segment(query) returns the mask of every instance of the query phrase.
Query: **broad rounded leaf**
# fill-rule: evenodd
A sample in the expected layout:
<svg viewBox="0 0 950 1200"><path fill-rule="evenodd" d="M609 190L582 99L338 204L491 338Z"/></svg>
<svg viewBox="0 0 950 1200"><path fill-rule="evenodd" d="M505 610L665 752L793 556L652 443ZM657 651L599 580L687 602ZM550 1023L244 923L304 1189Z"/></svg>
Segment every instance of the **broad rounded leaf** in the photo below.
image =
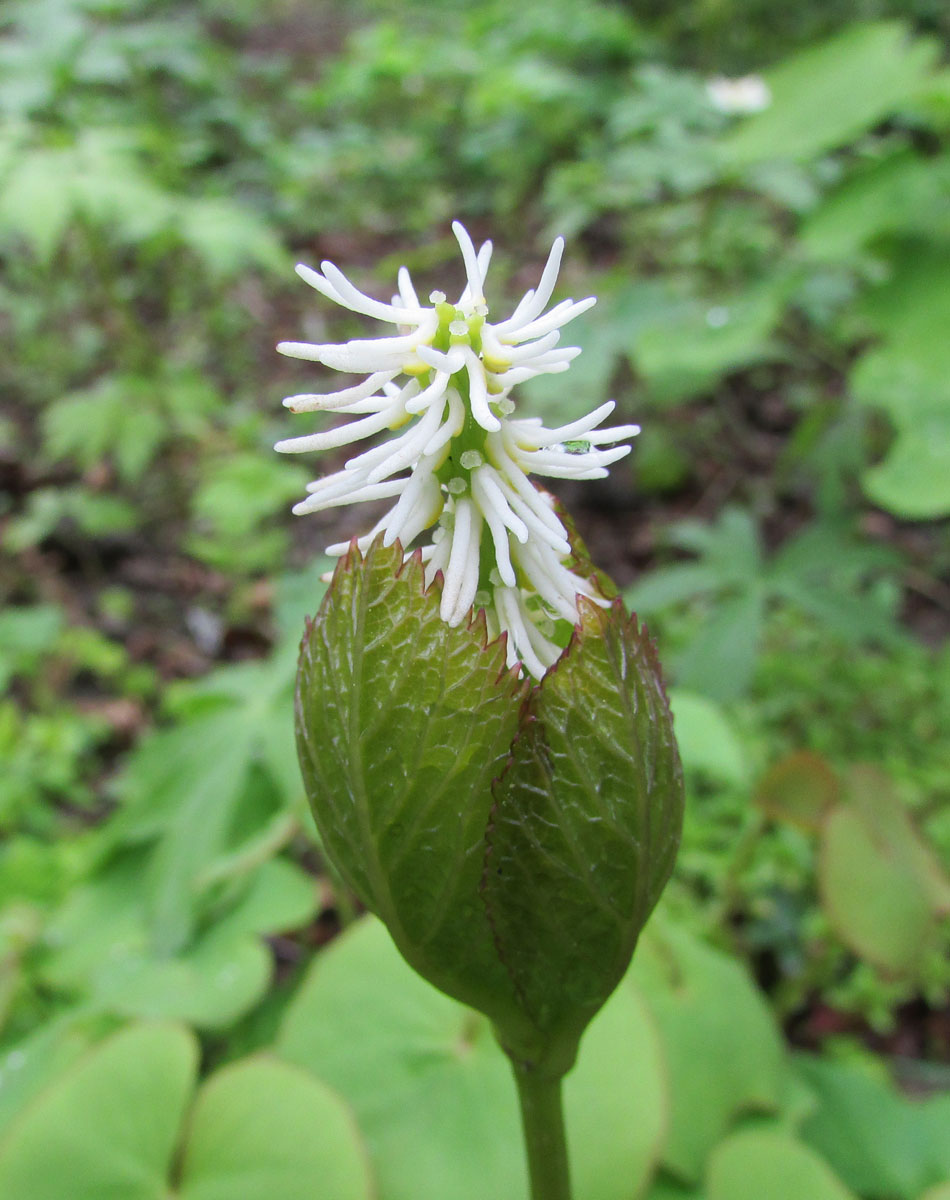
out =
<svg viewBox="0 0 950 1200"><path fill-rule="evenodd" d="M489 832L483 893L499 951L534 1027L568 1051L623 975L641 931L672 870L682 825L683 783L670 714L653 645L636 621L627 618L618 600L607 610L581 599L581 622L567 651L534 691L508 768L496 786L497 803ZM530 1049L514 1044L515 1031L499 1026L508 1048L530 1057Z"/></svg>
<svg viewBox="0 0 950 1200"><path fill-rule="evenodd" d="M801 1055L795 1064L816 1101L816 1108L801 1124L800 1136L812 1149L821 1154L846 1184L864 1197L900 1197L904 1200L915 1200L926 1187L944 1179L950 1169L950 1097L908 1098L885 1078L846 1064Z"/></svg>
<svg viewBox="0 0 950 1200"><path fill-rule="evenodd" d="M870 769L854 770L849 784L850 802L836 807L825 822L819 864L819 880L822 902L836 931L854 951L896 975L914 975L932 948L939 918L950 909L950 883L917 833L885 777Z"/></svg>
<svg viewBox="0 0 950 1200"><path fill-rule="evenodd" d="M700 1181L708 1155L739 1114L751 1110L776 1111L784 1098L785 1055L781 1037L767 1003L739 963L670 923L657 921L647 930L627 980L640 991L659 1027L670 1077L672 1125L663 1153L663 1164L672 1172L691 1183Z"/></svg>
<svg viewBox="0 0 950 1200"><path fill-rule="evenodd" d="M325 1080L350 1102L370 1149L381 1200L483 1200L487 1197L517 1198L528 1194L516 1094L509 1067L485 1019L432 988L405 966L381 923L366 917L320 954L289 1009L277 1040L277 1053ZM577 1194L587 1200L629 1200L639 1193L654 1169L666 1125L666 1080L656 1032L640 1000L628 989L620 989L590 1026L576 1068L565 1080L565 1104L572 1172Z"/></svg>
<svg viewBox="0 0 950 1200"><path fill-rule="evenodd" d="M826 760L811 751L800 751L787 756L772 766L759 783L755 793L755 801L773 819L787 822L807 830L814 830L818 828L825 813L837 799L840 789L838 778Z"/></svg>
<svg viewBox="0 0 950 1200"><path fill-rule="evenodd" d="M753 1129L735 1134L719 1146L711 1159L706 1188L708 1200L856 1200L855 1196L837 1178L828 1166L810 1150L786 1134L771 1130Z"/></svg>
<svg viewBox="0 0 950 1200"><path fill-rule="evenodd" d="M367 1160L353 1117L343 1101L323 1083L297 1068L262 1056L234 1064L216 1072L200 1091L191 1116L181 1169L180 1200L368 1200L374 1194Z"/></svg>
<svg viewBox="0 0 950 1200"><path fill-rule="evenodd" d="M123 1200L165 1200L168 1194L167 1171L177 1141L194 1080L199 1050L193 1036L180 1027L165 1025L138 1025L120 1032L82 1058L34 1101L0 1141L0 1196L18 1200L92 1200L121 1196Z"/></svg>

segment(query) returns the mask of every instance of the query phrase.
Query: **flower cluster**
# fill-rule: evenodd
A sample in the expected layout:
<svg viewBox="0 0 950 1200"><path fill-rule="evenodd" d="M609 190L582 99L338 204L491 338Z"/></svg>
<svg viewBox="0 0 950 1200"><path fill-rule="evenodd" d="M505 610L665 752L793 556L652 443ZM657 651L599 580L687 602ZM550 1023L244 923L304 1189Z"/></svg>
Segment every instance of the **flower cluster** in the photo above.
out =
<svg viewBox="0 0 950 1200"><path fill-rule="evenodd" d="M535 376L565 371L580 349L558 347L561 327L595 303L594 298L562 301L545 312L555 286L564 240L556 239L536 289L528 290L509 318L490 324L483 286L493 246L487 241L477 251L464 227L453 223L468 281L456 303L435 291L421 304L405 267L398 272L398 293L388 305L364 295L329 261L318 271L300 264L296 272L325 297L355 312L395 325L397 335L336 345L281 342L279 352L367 378L335 392L289 396L283 403L294 412L320 411L352 415L357 418L330 430L278 442L278 451L295 453L333 449L388 430L398 435L351 458L342 469L308 485L309 496L292 510L299 515L364 501L395 497L395 504L358 543L364 550L380 532L389 546L398 538L406 550L428 530L433 530L422 550L427 582L442 574L441 618L457 626L474 606L485 608L489 635L507 634L507 657L539 679L560 653L565 638L558 636L557 622L576 622L578 593L598 600L591 585L565 565L572 551L549 496L531 484L528 474L579 480L603 477L609 464L629 453L630 446L613 444L640 432L637 425L598 429L615 405L608 401L583 418L556 429L546 429L538 418L516 418L512 387ZM348 547L337 543L326 550L339 557Z"/></svg>

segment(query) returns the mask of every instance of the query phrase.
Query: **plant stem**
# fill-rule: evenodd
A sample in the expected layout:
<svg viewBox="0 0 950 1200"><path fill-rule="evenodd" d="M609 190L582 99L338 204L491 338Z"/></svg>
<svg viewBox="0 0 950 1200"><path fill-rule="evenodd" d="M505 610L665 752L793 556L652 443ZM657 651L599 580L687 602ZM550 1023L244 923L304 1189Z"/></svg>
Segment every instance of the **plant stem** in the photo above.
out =
<svg viewBox="0 0 950 1200"><path fill-rule="evenodd" d="M561 1093L562 1078L540 1074L529 1066L513 1061L512 1064L519 1094L524 1138L529 1171L531 1200L571 1200L571 1193Z"/></svg>

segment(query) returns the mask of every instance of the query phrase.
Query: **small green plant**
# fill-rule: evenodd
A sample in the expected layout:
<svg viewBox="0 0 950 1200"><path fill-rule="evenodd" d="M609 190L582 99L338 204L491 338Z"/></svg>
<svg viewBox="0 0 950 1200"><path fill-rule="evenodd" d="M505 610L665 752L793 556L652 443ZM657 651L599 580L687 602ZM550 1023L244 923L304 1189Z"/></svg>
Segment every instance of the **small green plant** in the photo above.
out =
<svg viewBox="0 0 950 1200"><path fill-rule="evenodd" d="M564 243L556 242L538 284L505 320L491 322L483 288L492 243L476 249L462 225L453 226L466 267L466 287L454 305L439 291L421 305L405 268L391 307L361 294L332 263L297 270L308 283L337 303L409 330L394 337L336 345L281 343L284 353L366 375L365 381L339 391L289 397L290 409L366 414L345 426L277 444L294 453L346 444L386 426L404 430L393 441L349 459L343 470L309 485L300 515L344 503L396 496L396 504L365 537L328 553L344 555L302 647L297 692L297 750L325 852L365 905L382 918L406 961L428 981L487 1016L516 1076L533 1200L567 1200L571 1193L561 1098L562 1079L575 1063L581 1035L622 978L640 934L672 870L682 819L682 776L655 649L592 567L545 495L528 481L528 471L572 480L597 477L629 448L600 449L638 432L637 427L598 429L610 405L567 427L547 431L537 420L517 416L511 389L530 376L564 369L577 351L556 348L560 327L593 302L564 301L546 314Z"/></svg>

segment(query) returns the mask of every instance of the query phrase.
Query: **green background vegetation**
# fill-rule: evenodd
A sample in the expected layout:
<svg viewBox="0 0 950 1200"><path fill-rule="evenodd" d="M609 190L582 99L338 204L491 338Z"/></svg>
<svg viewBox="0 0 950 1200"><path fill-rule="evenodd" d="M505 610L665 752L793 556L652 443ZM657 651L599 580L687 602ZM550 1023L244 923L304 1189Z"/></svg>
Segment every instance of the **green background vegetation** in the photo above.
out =
<svg viewBox="0 0 950 1200"><path fill-rule="evenodd" d="M668 671L689 786L686 834L675 878L623 984L588 1034L568 1098L579 1199L946 1200L950 1193L950 533L950 20L937 0L847 3L477 3L10 0L0 15L0 759L0 1191L15 1200L180 1196L189 1200L465 1200L524 1191L512 1086L484 1024L413 977L366 919L326 945L353 913L327 876L304 804L293 746L290 699L302 619L320 603L321 546L362 530L360 514L288 518L315 466L274 456L271 443L298 431L279 399L317 386L316 372L274 354L278 339L365 336L366 322L332 310L293 278L292 262L332 259L381 297L404 261L423 290L462 284L450 219L497 243L489 299L497 312L532 284L554 233L570 236L562 294L600 296L569 334L586 351L569 373L524 389L522 401L553 424L610 397L645 430L608 482L561 491L593 553L656 633ZM772 101L761 113L730 117L710 103L708 78L762 72Z"/></svg>

